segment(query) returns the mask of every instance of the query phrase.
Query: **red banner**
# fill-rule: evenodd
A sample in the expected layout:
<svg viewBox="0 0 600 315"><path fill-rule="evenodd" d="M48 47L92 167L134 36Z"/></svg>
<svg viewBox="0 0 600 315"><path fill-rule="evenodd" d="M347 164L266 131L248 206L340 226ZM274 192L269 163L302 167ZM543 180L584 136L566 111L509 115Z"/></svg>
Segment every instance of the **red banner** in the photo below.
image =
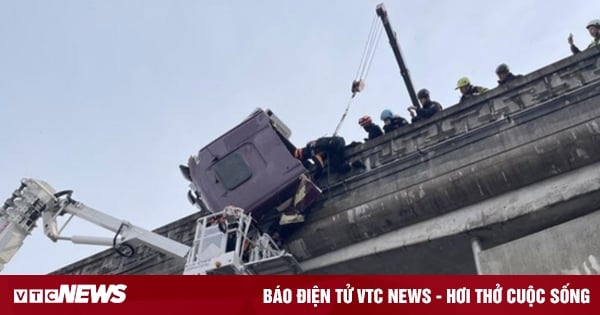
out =
<svg viewBox="0 0 600 315"><path fill-rule="evenodd" d="M600 299L594 295L600 294L600 276L280 276L276 277L266 276L0 276L0 314L138 314L142 312L173 315L213 313L217 315L238 314L282 315L305 314L411 314L508 314L598 314L600 309Z"/></svg>

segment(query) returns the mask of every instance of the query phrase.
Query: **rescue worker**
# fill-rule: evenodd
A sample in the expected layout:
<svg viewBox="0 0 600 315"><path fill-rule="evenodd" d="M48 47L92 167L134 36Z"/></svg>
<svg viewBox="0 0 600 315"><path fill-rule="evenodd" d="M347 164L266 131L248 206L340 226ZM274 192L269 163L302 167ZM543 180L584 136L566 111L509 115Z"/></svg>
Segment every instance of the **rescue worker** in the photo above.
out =
<svg viewBox="0 0 600 315"><path fill-rule="evenodd" d="M589 22L586 27L590 35L593 39L591 43L587 47L588 49L596 46L600 46L600 19L596 19ZM568 43L570 44L570 48L573 54L576 54L582 51L574 44L573 36L571 33L568 38Z"/></svg>
<svg viewBox="0 0 600 315"><path fill-rule="evenodd" d="M498 82L499 86L504 84L520 77L522 77L522 75L514 75L506 64L500 64L496 69L496 73L499 79Z"/></svg>
<svg viewBox="0 0 600 315"><path fill-rule="evenodd" d="M219 216L210 218L207 223L207 228L214 225L218 225L218 229L224 234L226 234L227 239L225 251L228 252L235 250L236 242L236 233L228 233L228 231L237 227L237 222L233 222L233 224L230 224L224 214ZM227 206L226 209L229 207L233 206Z"/></svg>
<svg viewBox="0 0 600 315"><path fill-rule="evenodd" d="M364 129L368 134L368 138L365 140L371 140L384 134L380 127L376 124L372 122L372 120L370 116L367 115L362 117L359 120L359 125L364 128Z"/></svg>
<svg viewBox="0 0 600 315"><path fill-rule="evenodd" d="M397 115L394 115L392 111L388 109L386 109L381 112L380 119L385 122L384 123L383 129L386 134L392 131L400 128L406 125L408 125L408 121L402 117Z"/></svg>
<svg viewBox="0 0 600 315"><path fill-rule="evenodd" d="M299 159L312 174L316 178L318 178L326 168L327 164L332 172L343 173L348 172L351 168L345 157L345 140L341 137L336 136L332 137L322 137L314 141L309 142L304 148L296 149L294 153L295 158ZM307 160L313 160L312 166Z"/></svg>
<svg viewBox="0 0 600 315"><path fill-rule="evenodd" d="M456 89L459 89L462 95L460 99L460 102L464 101L473 97L476 96L480 95L488 91L488 89L484 87L472 85L468 77L462 77L457 81L457 85Z"/></svg>
<svg viewBox="0 0 600 315"><path fill-rule="evenodd" d="M438 112L442 110L442 106L437 102L431 101L428 89L422 89L416 94L422 107L411 106L407 108L412 118L412 123L430 118Z"/></svg>

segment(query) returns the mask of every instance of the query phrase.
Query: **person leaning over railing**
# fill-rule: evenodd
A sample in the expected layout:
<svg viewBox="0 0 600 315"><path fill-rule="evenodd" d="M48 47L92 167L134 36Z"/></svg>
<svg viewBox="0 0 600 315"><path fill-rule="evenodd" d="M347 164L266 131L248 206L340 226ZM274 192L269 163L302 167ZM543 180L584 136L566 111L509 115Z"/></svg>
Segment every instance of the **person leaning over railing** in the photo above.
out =
<svg viewBox="0 0 600 315"><path fill-rule="evenodd" d="M368 138L364 140L371 140L380 136L383 135L383 132L379 126L373 122L371 117L367 115L365 115L359 119L359 124L368 134Z"/></svg>
<svg viewBox="0 0 600 315"><path fill-rule="evenodd" d="M520 77L522 77L522 75L514 75L506 64L500 64L496 69L496 73L498 77L498 85L502 85L507 83Z"/></svg>
<svg viewBox="0 0 600 315"><path fill-rule="evenodd" d="M392 110L386 109L381 112L380 118L384 123L383 129L386 134L392 131L400 128L404 126L408 125L408 121L402 117L398 115L393 114Z"/></svg>
<svg viewBox="0 0 600 315"><path fill-rule="evenodd" d="M596 46L600 46L600 19L596 19L589 22L586 27L588 29L590 36L592 36L593 40L592 41L587 48L591 48ZM568 38L568 43L570 44L570 48L573 54L576 54L582 51L574 44L573 36L571 33Z"/></svg>
<svg viewBox="0 0 600 315"><path fill-rule="evenodd" d="M408 107L408 110L412 118L412 123L430 118L438 112L442 111L442 106L438 102L430 100L430 92L426 89L422 89L416 94L422 107L412 106Z"/></svg>
<svg viewBox="0 0 600 315"><path fill-rule="evenodd" d="M480 95L488 91L488 89L484 87L472 85L468 77L463 77L458 80L456 89L459 89L462 95L460 99L460 102L464 101L473 97L476 96Z"/></svg>

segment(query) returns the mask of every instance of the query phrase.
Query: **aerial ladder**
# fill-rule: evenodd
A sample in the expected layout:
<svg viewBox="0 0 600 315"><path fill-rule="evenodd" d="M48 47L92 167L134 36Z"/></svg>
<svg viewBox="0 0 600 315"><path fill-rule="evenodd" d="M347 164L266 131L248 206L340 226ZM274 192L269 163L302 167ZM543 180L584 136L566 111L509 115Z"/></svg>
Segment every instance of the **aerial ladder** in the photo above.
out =
<svg viewBox="0 0 600 315"><path fill-rule="evenodd" d="M135 248L140 245L145 245L167 255L185 260L184 275L229 274L245 275L254 274L294 274L302 272L299 265L293 256L280 248L272 238L257 227L250 214L245 213L243 209L231 206L198 219L192 246L186 245L96 210L72 198L73 191L57 192L44 181L32 179L23 179L19 188L13 192L0 209L0 271L20 249L25 239L37 225L38 221L41 217L44 234L54 242L65 240L80 244L112 246L121 256L130 257L135 254ZM63 236L63 231L73 218L83 219L114 233L113 237L79 236ZM63 216L69 217L59 226L58 218Z"/></svg>

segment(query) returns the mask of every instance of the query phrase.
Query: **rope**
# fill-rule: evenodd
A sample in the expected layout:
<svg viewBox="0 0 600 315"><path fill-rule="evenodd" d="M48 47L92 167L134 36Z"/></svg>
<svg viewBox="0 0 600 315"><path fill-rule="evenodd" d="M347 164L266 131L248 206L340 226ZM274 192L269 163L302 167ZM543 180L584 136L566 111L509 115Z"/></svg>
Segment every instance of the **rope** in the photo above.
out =
<svg viewBox="0 0 600 315"><path fill-rule="evenodd" d="M337 125L335 130L333 134L333 137L337 136L338 133L340 128L344 121L349 111L351 105L354 98L354 96L352 96L349 100L345 110L340 120Z"/></svg>
<svg viewBox="0 0 600 315"><path fill-rule="evenodd" d="M373 48L373 52L370 57L366 71L364 75L363 80L366 80L366 76L367 77L373 61L378 44L380 40L380 39L383 29L381 26L379 29L378 27L378 32L376 36L377 38Z"/></svg>
<svg viewBox="0 0 600 315"><path fill-rule="evenodd" d="M378 23L378 18L376 14L373 19L369 33L355 78L353 82L352 95L349 100L343 114L334 131L333 136L336 137L350 109L353 100L357 93L361 91L364 83L371 67L375 54L383 29L382 25Z"/></svg>
<svg viewBox="0 0 600 315"><path fill-rule="evenodd" d="M365 44L357 72L355 79L357 79L361 77L363 72L365 57L368 53L368 51L370 48L370 43L372 40L373 34L377 24L377 16L375 15L372 22L367 40Z"/></svg>

